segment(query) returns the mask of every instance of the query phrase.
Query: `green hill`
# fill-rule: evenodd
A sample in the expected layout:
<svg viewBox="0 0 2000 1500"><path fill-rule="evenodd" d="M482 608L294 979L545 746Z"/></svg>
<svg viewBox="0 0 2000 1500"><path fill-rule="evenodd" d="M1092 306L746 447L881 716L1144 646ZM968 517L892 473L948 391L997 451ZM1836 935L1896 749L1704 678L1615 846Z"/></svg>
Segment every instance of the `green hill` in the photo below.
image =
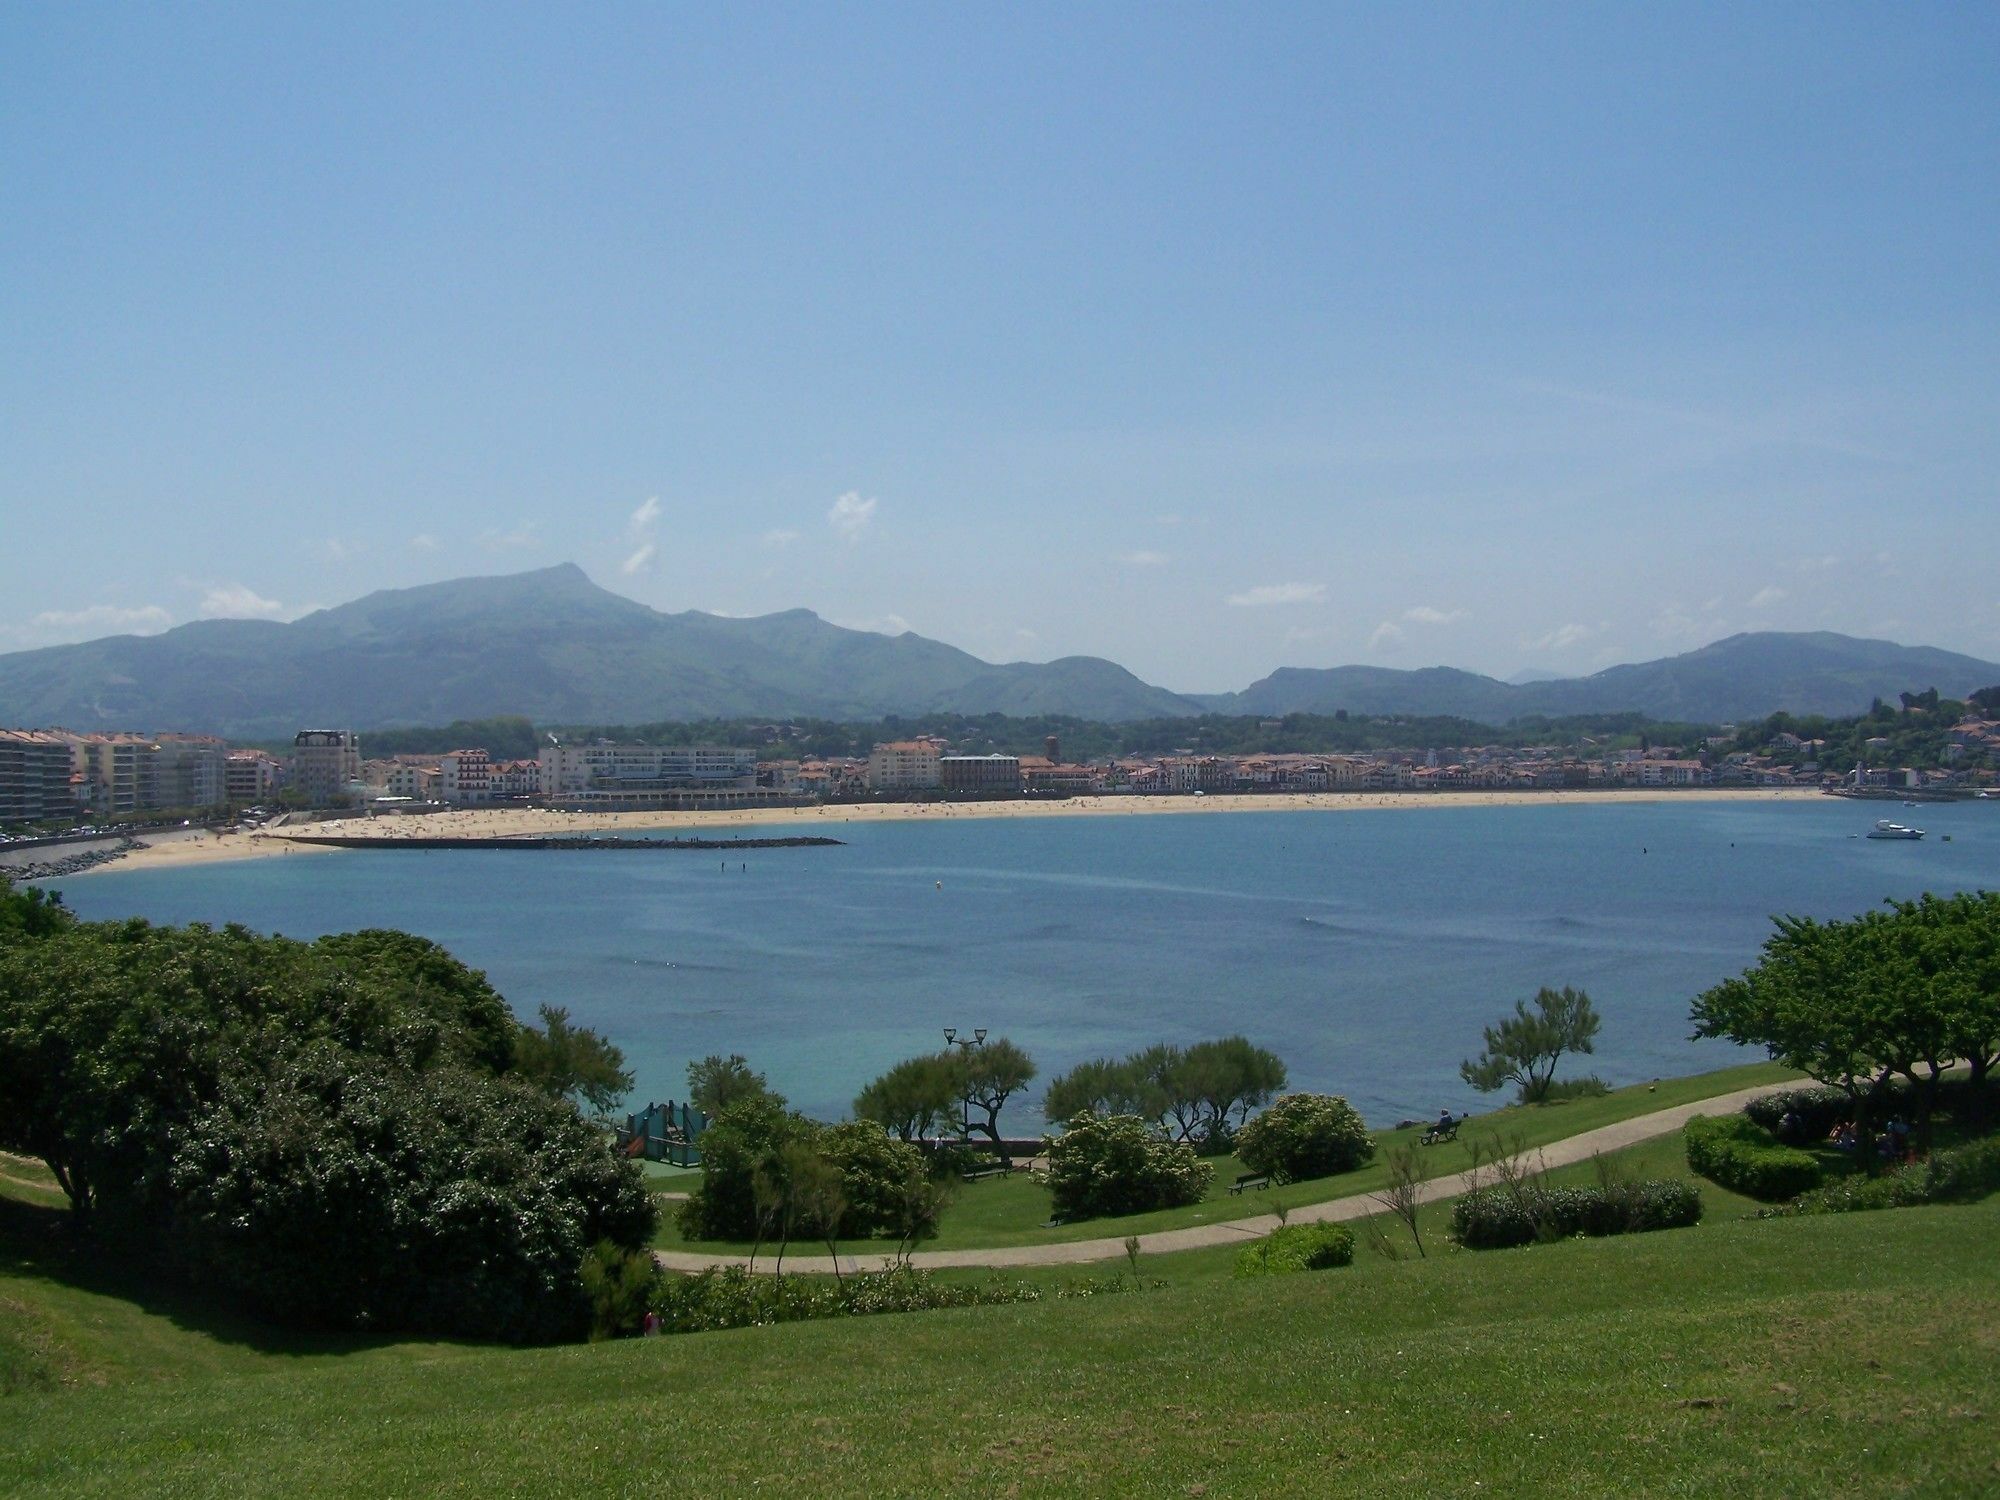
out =
<svg viewBox="0 0 2000 1500"><path fill-rule="evenodd" d="M1894 701L1899 693L1934 687L1955 698L2000 681L2000 665L1929 647L1910 647L1827 632L1793 633L1767 632L1735 635L1676 657L1611 667L1587 677L1512 683L1444 667L1407 671L1361 666L1280 669L1240 693L1205 696L1201 702L1218 712L1267 714L1306 713L1453 715L1499 724L1524 717L1636 712L1657 720L1708 724L1762 717L1775 712L1836 717L1865 713L1874 697Z"/></svg>
<svg viewBox="0 0 2000 1500"><path fill-rule="evenodd" d="M608 723L792 715L847 719L945 711L1075 715L1116 720L1193 713L1191 701L1144 683L1110 662L1087 658L997 666L912 632L893 637L835 626L802 609L753 619L661 613L596 586L573 564L518 575L466 579L377 594L285 624L255 621L201 621L151 637L126 636L0 656L0 723L205 731L243 739L279 738L309 724L370 729L517 714L541 723Z"/></svg>

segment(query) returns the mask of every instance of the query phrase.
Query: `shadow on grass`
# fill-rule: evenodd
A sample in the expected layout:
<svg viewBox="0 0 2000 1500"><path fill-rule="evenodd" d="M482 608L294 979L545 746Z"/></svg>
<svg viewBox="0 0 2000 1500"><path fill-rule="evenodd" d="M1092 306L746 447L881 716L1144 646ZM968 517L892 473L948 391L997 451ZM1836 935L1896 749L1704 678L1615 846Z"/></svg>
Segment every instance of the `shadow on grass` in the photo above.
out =
<svg viewBox="0 0 2000 1500"><path fill-rule="evenodd" d="M351 1353L405 1342L409 1339L332 1330L305 1330L277 1326L192 1284L160 1255L91 1233L77 1225L66 1208L43 1206L0 1194L0 1275L42 1279L67 1288L123 1301L188 1333L273 1356L321 1356Z"/></svg>

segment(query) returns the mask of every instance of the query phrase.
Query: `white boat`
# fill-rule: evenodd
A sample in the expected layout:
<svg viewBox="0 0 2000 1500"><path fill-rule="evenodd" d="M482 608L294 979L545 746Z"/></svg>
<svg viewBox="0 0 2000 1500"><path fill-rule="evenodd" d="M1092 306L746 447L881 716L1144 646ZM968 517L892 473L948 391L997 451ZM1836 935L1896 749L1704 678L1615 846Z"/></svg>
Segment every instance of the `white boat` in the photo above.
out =
<svg viewBox="0 0 2000 1500"><path fill-rule="evenodd" d="M1866 836L1871 839L1912 840L1920 840L1925 837L1925 831L1885 819L1878 820Z"/></svg>

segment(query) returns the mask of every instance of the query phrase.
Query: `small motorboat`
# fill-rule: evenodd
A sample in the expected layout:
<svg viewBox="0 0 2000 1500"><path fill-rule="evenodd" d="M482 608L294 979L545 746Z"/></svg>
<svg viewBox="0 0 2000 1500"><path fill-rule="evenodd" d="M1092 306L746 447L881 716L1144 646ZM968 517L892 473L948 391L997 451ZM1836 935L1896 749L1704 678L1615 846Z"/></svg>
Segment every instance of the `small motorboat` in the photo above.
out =
<svg viewBox="0 0 2000 1500"><path fill-rule="evenodd" d="M1866 836L1871 839L1902 840L1922 840L1925 836L1925 831L1885 819L1878 820Z"/></svg>

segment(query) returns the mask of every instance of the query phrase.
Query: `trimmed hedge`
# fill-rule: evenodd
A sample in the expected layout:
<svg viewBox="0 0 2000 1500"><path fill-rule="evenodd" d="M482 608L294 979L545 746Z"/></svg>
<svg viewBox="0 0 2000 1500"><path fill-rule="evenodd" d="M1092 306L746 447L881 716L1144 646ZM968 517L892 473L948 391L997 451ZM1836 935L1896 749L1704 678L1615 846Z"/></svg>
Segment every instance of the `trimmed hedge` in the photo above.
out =
<svg viewBox="0 0 2000 1500"><path fill-rule="evenodd" d="M708 1269L692 1276L662 1276L653 1294L652 1307L666 1333L698 1332L819 1319L1035 1302L1110 1294L1134 1289L1123 1277L1096 1278L1062 1285L1048 1293L1030 1283L995 1280L982 1284L942 1282L926 1272L906 1266L834 1279L818 1276L754 1275L741 1266Z"/></svg>
<svg viewBox="0 0 2000 1500"><path fill-rule="evenodd" d="M1873 1178L1859 1176L1841 1179L1799 1196L1794 1202L1762 1211L1760 1218L1879 1210L1928 1204L1973 1202L2000 1190L2000 1137L1934 1153L1928 1160Z"/></svg>
<svg viewBox="0 0 2000 1500"><path fill-rule="evenodd" d="M1661 1179L1606 1187L1483 1189L1460 1197L1453 1206L1452 1234L1468 1249L1504 1248L1574 1236L1598 1237L1690 1226L1700 1221L1702 1209L1699 1190L1689 1182Z"/></svg>
<svg viewBox="0 0 2000 1500"><path fill-rule="evenodd" d="M1233 1275L1238 1278L1292 1274L1351 1265L1354 1254L1354 1236L1351 1230L1335 1224L1311 1223L1284 1226L1245 1248L1238 1256Z"/></svg>
<svg viewBox="0 0 2000 1500"><path fill-rule="evenodd" d="M1719 1117L1694 1116L1683 1129L1686 1157L1690 1170L1722 1186L1766 1202L1782 1201L1819 1187L1825 1175L1818 1160L1803 1150L1778 1144L1765 1129L1742 1115Z"/></svg>

